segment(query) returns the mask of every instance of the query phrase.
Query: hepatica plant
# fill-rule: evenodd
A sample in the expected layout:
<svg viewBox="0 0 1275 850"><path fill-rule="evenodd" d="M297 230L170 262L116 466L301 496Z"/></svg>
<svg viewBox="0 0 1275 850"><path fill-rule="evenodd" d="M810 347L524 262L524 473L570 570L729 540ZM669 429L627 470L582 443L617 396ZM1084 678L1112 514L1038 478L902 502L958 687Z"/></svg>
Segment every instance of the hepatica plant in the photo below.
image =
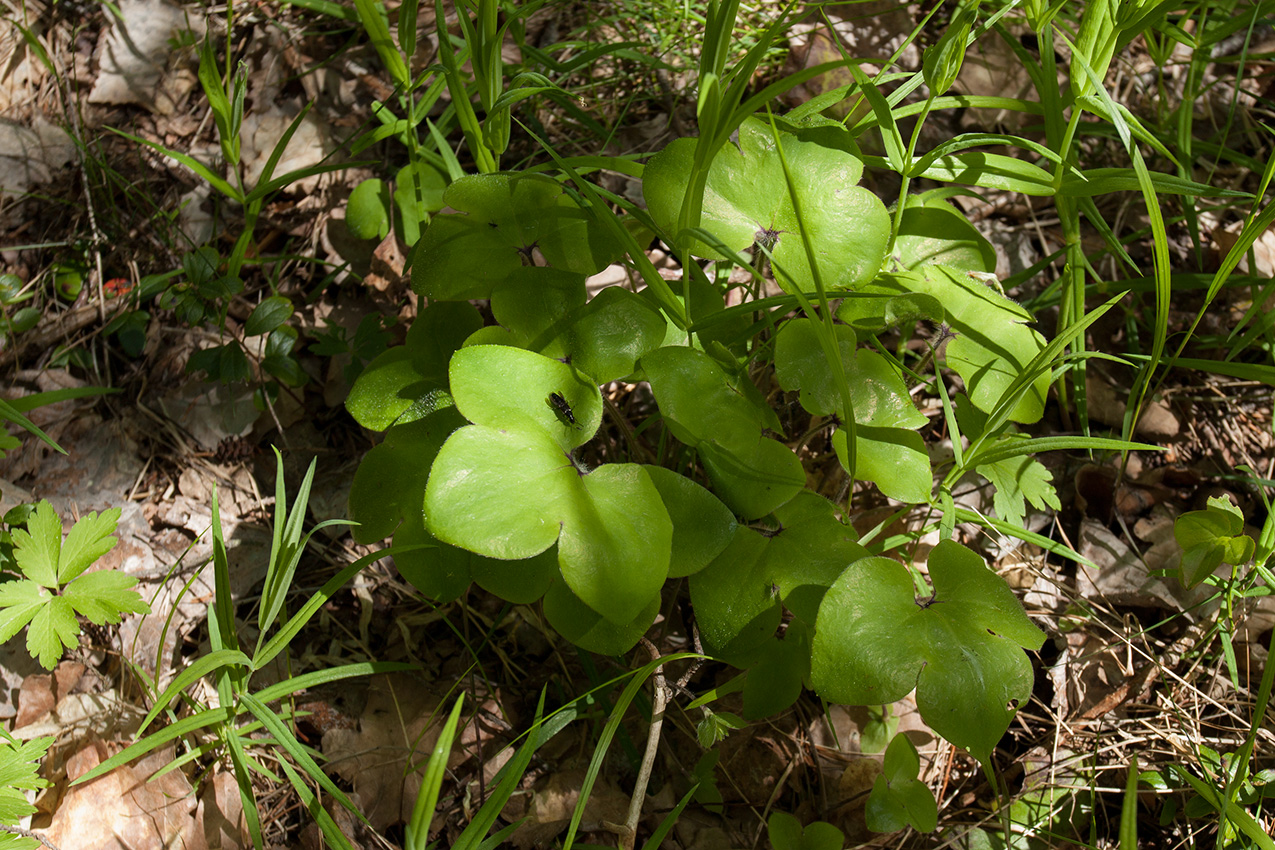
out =
<svg viewBox="0 0 1275 850"><path fill-rule="evenodd" d="M916 690L921 713L937 731L985 762L1032 685L1026 650L1043 642L1006 585L977 554L948 539L932 551L926 577L861 544L839 507L807 488L807 471L779 414L800 408L831 435L836 457L849 472L897 503L948 506L951 485L975 470L1006 484L1001 519L1021 517L1026 502L1052 499L1049 477L1013 424L1039 419L1055 353L1029 325L1032 317L998 290L991 247L940 193L912 198L897 220L859 182L863 169L850 136L837 126L775 126L749 118L733 141L705 161L692 138L675 141L646 165L642 181L648 209L617 218L581 178L505 173L465 176L449 185L414 250L413 287L428 300L401 346L378 356L356 381L346 406L362 425L387 432L358 468L349 500L358 540L424 544L396 558L399 569L425 596L456 599L473 583L514 603L542 602L545 617L565 638L586 649L612 655L627 652L656 620L667 580L685 578L705 651L746 671L744 714L761 718L791 705L806 686L833 702L883 705ZM926 376L909 373L880 337L889 330L905 338L920 326L932 329L936 380L953 370L965 387L954 403L971 448L937 483L919 430L930 421L915 406L909 389ZM758 278L769 268L785 294L726 308L726 271L737 263ZM685 278L670 285L655 275L633 234L656 234L687 261ZM588 298L585 279L626 256L649 286L638 293L616 285ZM600 387L618 380L650 387L632 419L604 400ZM486 323L469 299L488 300L493 321ZM699 204L685 194L694 185L706 186Z"/></svg>

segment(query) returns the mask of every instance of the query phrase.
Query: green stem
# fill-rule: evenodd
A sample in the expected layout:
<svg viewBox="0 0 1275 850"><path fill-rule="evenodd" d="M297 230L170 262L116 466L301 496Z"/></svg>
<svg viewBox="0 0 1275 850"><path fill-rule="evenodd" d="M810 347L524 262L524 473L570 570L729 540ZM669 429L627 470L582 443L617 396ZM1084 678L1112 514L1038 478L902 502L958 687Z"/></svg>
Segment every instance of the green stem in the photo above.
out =
<svg viewBox="0 0 1275 850"><path fill-rule="evenodd" d="M909 141L904 164L905 168L901 176L901 184L900 188L886 253L887 258L892 256L906 206L914 155L922 127L932 106L935 95L930 92L918 116Z"/></svg>

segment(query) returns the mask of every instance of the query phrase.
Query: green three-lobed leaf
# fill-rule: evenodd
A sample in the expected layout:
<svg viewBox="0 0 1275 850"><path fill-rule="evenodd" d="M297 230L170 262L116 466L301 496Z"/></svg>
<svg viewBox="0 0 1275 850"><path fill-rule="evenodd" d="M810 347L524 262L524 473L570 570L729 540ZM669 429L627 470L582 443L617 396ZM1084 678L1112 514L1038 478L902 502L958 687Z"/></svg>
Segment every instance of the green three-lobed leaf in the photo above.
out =
<svg viewBox="0 0 1275 850"><path fill-rule="evenodd" d="M1033 679L1031 665L1021 648L1039 649L1045 635L1031 623L1008 586L975 553L951 541L943 541L932 552L928 562L934 597L918 601L910 574L902 564L883 557L869 557L852 564L829 589L820 607L812 655L812 683L827 700L854 705L896 702L915 688L921 716L941 735L985 762L1020 704L1029 698Z"/></svg>
<svg viewBox="0 0 1275 850"><path fill-rule="evenodd" d="M873 279L882 266L891 226L886 208L874 194L858 185L864 166L853 154L781 130L780 139L804 220L799 223L772 128L757 119L748 118L739 126L738 147L728 143L715 156L709 169L700 225L717 236L730 251L739 252L756 242L774 242L772 253L781 285L794 284L804 292L814 289L814 279L801 233L806 233L824 283L832 288L849 289ZM680 213L690 178L697 139L677 139L649 161L643 175L643 193L653 220L671 236L676 238ZM685 239L694 255L723 260L723 253L697 240Z"/></svg>

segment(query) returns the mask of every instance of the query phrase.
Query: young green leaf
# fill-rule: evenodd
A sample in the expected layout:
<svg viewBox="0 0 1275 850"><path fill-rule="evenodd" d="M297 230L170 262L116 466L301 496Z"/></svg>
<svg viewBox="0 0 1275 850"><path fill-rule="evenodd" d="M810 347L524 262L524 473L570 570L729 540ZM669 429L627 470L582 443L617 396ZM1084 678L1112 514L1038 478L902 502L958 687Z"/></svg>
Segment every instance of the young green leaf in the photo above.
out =
<svg viewBox="0 0 1275 850"><path fill-rule="evenodd" d="M803 828L800 821L793 815L780 811L772 813L767 823L768 837L775 850L841 850L845 845L846 837L840 829L826 822L816 821Z"/></svg>
<svg viewBox="0 0 1275 850"><path fill-rule="evenodd" d="M754 519L766 515L793 498L804 486L806 476L799 460L787 446L763 434L764 429L778 430L770 408L755 400L756 391L745 375L733 381L710 356L696 349L668 346L650 353L641 360L667 427L677 439L698 451L720 499L743 518Z"/></svg>
<svg viewBox="0 0 1275 850"><path fill-rule="evenodd" d="M373 178L362 181L352 192L347 202L345 219L347 228L354 237L361 240L382 239L387 235L389 228L389 214L387 208L388 193L380 179Z"/></svg>
<svg viewBox="0 0 1275 850"><path fill-rule="evenodd" d="M1206 510L1189 512L1177 518L1174 524L1175 538L1183 550L1181 565L1182 584L1188 588L1195 587L1223 563L1242 564L1252 558L1255 547L1254 539L1244 534L1244 516L1226 497L1211 497Z"/></svg>
<svg viewBox="0 0 1275 850"><path fill-rule="evenodd" d="M908 825L923 833L933 832L937 825L937 804L929 788L918 779L920 765L918 753L906 733L894 736L885 753L882 775L877 777L866 805L866 823L873 832L893 833Z"/></svg>
<svg viewBox="0 0 1275 850"><path fill-rule="evenodd" d="M990 411L1045 345L1044 337L1027 325L1034 320L1031 313L1005 296L981 274L944 266L924 265L907 272L882 275L859 290L867 297L846 298L838 310L837 317L848 324L855 325L883 316L891 299L906 293L918 293L933 296L941 302L947 314L946 321L955 335L946 348L946 361L966 382L970 399L981 409ZM1043 415L1045 398L1050 382L1047 371L1034 380L1014 403L1010 419L1020 422L1035 422Z"/></svg>

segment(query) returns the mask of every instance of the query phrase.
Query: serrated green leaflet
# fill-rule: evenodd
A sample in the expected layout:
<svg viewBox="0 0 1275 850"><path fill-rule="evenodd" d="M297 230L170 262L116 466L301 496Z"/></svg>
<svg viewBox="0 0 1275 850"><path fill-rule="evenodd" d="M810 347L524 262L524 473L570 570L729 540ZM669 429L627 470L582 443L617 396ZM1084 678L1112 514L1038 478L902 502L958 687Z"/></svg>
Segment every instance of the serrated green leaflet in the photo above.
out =
<svg viewBox="0 0 1275 850"><path fill-rule="evenodd" d="M115 531L120 509L87 514L78 521L63 542L61 520L48 501L40 501L29 516L26 529L14 529L14 558L26 577L0 585L0 642L11 638L27 625L27 649L46 669L54 669L64 649L76 646L80 628L75 616L77 612L98 625L118 622L124 612L148 613L149 607L133 589L137 579L107 570L85 574L87 569L116 545Z"/></svg>

